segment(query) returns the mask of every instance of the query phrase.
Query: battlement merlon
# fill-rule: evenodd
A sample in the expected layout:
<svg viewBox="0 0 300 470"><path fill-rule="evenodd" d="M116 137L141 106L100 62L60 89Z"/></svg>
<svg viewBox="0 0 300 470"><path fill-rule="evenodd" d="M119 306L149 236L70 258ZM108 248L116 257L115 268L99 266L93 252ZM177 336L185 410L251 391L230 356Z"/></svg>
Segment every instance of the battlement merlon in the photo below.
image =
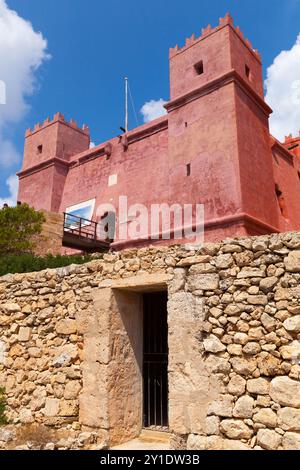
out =
<svg viewBox="0 0 300 470"><path fill-rule="evenodd" d="M214 28L209 24L206 28L202 28L200 37L198 37L194 34L190 37L186 39L185 44L182 48L177 45L174 47L169 49L169 58L171 59L178 54L186 50L200 41L213 34L219 31L224 27L229 25L232 29L239 37L247 47L254 56L259 62L260 64L262 63L261 56L258 50L253 48L251 43L244 35L239 26L235 27L234 24L233 19L229 13L227 13L224 18L219 18L219 25Z"/></svg>
<svg viewBox="0 0 300 470"><path fill-rule="evenodd" d="M84 124L81 129L73 118L69 122L65 120L65 119L64 115L58 112L54 116L52 121L49 117L44 120L43 124L37 123L34 127L33 129L27 129L25 133L25 138L29 137L38 132L58 122L59 122L67 126L71 127L79 132L89 136L90 132L88 126Z"/></svg>
<svg viewBox="0 0 300 470"><path fill-rule="evenodd" d="M299 130L299 135L294 137L292 133L287 136L285 136L285 142L283 143L287 144L292 143L299 141L300 141L300 132Z"/></svg>

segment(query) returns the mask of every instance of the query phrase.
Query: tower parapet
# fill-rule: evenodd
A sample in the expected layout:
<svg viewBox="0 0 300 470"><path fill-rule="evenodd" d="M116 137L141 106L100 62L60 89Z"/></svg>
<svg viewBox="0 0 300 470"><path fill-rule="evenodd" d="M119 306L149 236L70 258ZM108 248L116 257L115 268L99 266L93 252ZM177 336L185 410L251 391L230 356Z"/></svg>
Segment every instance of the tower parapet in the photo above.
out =
<svg viewBox="0 0 300 470"><path fill-rule="evenodd" d="M32 129L28 128L25 133L25 137L29 137L38 132L44 129L49 126L59 122L71 127L74 129L87 135L89 135L89 127L85 124L81 127L79 127L74 119L71 119L68 123L65 119L64 115L60 113L56 113L53 118L52 121L48 116L42 124L40 123L35 124L34 128Z"/></svg>
<svg viewBox="0 0 300 470"><path fill-rule="evenodd" d="M226 13L225 17L219 19L219 25L213 28L210 24L206 27L201 29L201 35L197 37L193 33L191 37L186 38L185 44L182 48L177 45L174 47L169 49L169 55L170 59L179 53L184 51L195 44L202 40L208 36L215 33L227 25L231 26L231 27L240 38L245 44L258 61L261 62L261 56L258 50L253 48L252 44L244 35L239 26L234 26L233 18L231 17L230 13Z"/></svg>

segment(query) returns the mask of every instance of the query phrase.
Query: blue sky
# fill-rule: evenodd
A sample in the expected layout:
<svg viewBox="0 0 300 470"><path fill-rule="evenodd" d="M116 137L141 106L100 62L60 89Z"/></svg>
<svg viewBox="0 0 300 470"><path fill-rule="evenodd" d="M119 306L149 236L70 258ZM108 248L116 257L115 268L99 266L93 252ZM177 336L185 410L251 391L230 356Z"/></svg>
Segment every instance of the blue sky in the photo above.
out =
<svg viewBox="0 0 300 470"><path fill-rule="evenodd" d="M47 51L51 56L40 65L34 74L36 80L34 93L24 99L31 107L20 117L3 125L2 134L13 143L18 153L22 155L25 129L59 111L65 114L66 118L73 118L80 124L86 123L90 126L92 140L97 144L116 134L123 123L124 106L123 77L128 74L137 111L150 99L169 98L168 48L178 44L183 46L185 38L208 24L217 25L219 17L230 11L236 24L240 26L245 35L262 54L265 74L267 69L282 50L291 50L300 31L300 0L150 0L108 0L6 0L8 8L16 10L19 16L31 22L35 32L40 31L47 42ZM6 179L20 168L21 162L15 160L13 164L0 167L0 199L9 195ZM132 112L129 125L135 128L136 122ZM143 123L143 116L139 114L139 124ZM0 81L2 55L0 50Z"/></svg>

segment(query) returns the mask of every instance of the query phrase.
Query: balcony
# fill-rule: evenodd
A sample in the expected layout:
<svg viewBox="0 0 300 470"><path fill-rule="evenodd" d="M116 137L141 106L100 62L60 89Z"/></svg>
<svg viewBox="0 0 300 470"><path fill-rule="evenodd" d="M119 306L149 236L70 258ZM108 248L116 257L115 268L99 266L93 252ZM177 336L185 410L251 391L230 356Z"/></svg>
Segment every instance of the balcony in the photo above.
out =
<svg viewBox="0 0 300 470"><path fill-rule="evenodd" d="M72 214L64 213L63 246L89 253L98 252L105 252L109 251L111 240L105 240L100 238L101 228L97 222L79 217Z"/></svg>

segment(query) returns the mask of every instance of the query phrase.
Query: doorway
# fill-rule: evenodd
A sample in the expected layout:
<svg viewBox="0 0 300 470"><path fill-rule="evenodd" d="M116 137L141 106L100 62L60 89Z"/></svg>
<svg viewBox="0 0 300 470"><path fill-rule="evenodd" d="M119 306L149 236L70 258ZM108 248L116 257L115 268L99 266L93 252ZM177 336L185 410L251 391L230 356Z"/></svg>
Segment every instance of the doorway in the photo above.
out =
<svg viewBox="0 0 300 470"><path fill-rule="evenodd" d="M143 293L143 424L144 428L163 429L168 428L168 334L167 311L167 291L161 292Z"/></svg>

